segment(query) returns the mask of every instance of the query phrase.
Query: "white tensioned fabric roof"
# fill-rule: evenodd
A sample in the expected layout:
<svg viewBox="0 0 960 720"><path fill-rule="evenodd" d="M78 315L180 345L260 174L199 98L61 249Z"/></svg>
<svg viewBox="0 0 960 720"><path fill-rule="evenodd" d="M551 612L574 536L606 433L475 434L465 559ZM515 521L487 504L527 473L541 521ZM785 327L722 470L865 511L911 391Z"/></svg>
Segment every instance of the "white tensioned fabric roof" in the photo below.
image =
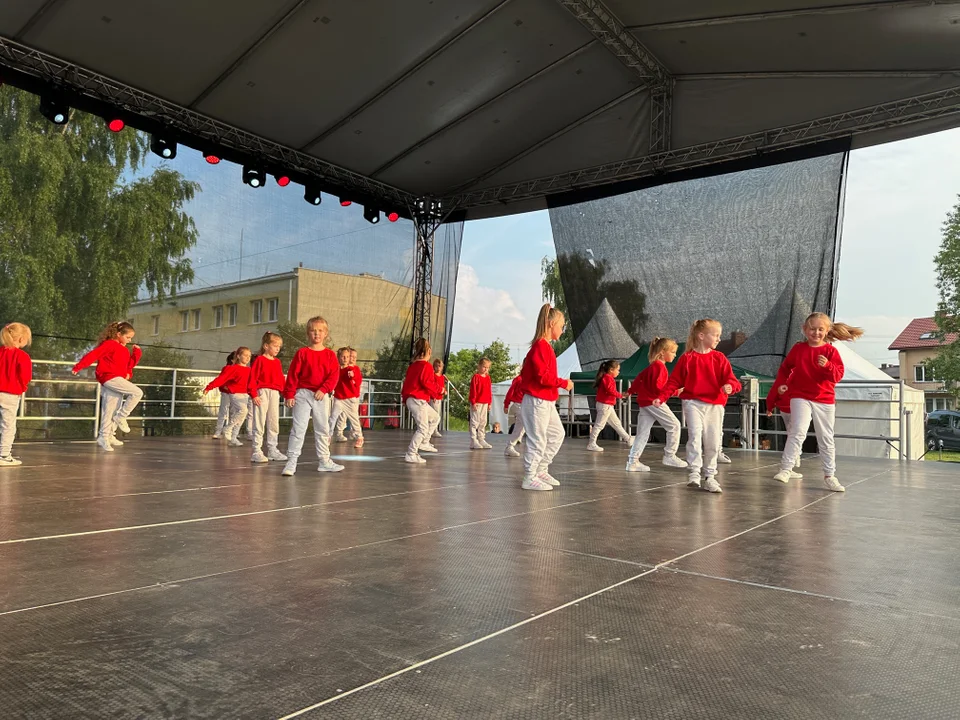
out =
<svg viewBox="0 0 960 720"><path fill-rule="evenodd" d="M120 107L198 147L206 142L273 167L283 166L321 182L324 189L378 202L383 207L409 206L417 196L438 197L472 217L503 214L630 187L616 183L670 180L673 171L714 172L728 161L771 162L830 139L868 145L960 125L960 3L956 0L723 0L640 1L632 0L381 0L18 0L0 3L0 62L12 82L35 89L53 81L72 96Z"/></svg>

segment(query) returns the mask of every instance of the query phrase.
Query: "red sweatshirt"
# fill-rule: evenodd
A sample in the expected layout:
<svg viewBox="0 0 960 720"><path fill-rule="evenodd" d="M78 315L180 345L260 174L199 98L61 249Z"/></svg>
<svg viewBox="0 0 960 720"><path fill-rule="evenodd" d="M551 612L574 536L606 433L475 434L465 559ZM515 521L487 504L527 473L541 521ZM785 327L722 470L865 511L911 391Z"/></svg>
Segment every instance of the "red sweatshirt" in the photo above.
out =
<svg viewBox="0 0 960 720"><path fill-rule="evenodd" d="M520 377L519 375L513 379L504 400L504 411L509 412L509 406L513 403L521 404L524 393L521 375Z"/></svg>
<svg viewBox="0 0 960 720"><path fill-rule="evenodd" d="M209 392L210 390L222 387L229 393L246 394L250 378L251 370L250 366L234 365L229 365L224 368L217 377L206 386L204 392Z"/></svg>
<svg viewBox="0 0 960 720"><path fill-rule="evenodd" d="M522 382L525 393L537 398L552 401L556 401L559 396L559 388L565 388L568 381L558 376L556 356L550 344L544 339L539 339L532 345L523 362L521 373Z"/></svg>
<svg viewBox="0 0 960 720"><path fill-rule="evenodd" d="M125 379L132 375L133 369L137 364L143 354L139 347L135 347L132 354L119 340L109 339L102 342L95 348L82 357L73 368L73 372L78 372L97 361L97 367L95 373L97 381L102 384L118 377Z"/></svg>
<svg viewBox="0 0 960 720"><path fill-rule="evenodd" d="M780 367L774 384L775 388L784 385L788 385L790 398L799 398L823 404L835 404L835 384L841 380L844 374L844 366L839 353L831 344L827 343L819 347L813 347L804 341L794 345L787 355ZM827 363L823 368L816 363L819 356L827 357Z"/></svg>
<svg viewBox="0 0 960 720"><path fill-rule="evenodd" d="M437 391L432 399L437 400L442 400L445 394L445 390L446 380L445 375L435 373L435 377L436 389Z"/></svg>
<svg viewBox="0 0 960 720"><path fill-rule="evenodd" d="M733 374L729 361L723 354L714 350L704 353L688 350L678 360L659 398L663 402L676 393L679 388L684 387L680 396L681 400L695 400L716 405L726 405L727 395L720 389L723 385L730 384L734 393L741 391L741 384Z"/></svg>
<svg viewBox="0 0 960 720"><path fill-rule="evenodd" d="M469 391L469 404L492 404L492 382L490 376L477 373L472 378Z"/></svg>
<svg viewBox="0 0 960 720"><path fill-rule="evenodd" d="M334 390L334 397L341 400L359 397L361 379L359 369L352 366L340 367L338 382Z"/></svg>
<svg viewBox="0 0 960 720"><path fill-rule="evenodd" d="M285 380L282 368L282 362L278 359L262 354L255 357L251 365L247 391L251 398L256 398L260 389L268 389L282 391L284 386Z"/></svg>
<svg viewBox="0 0 960 720"><path fill-rule="evenodd" d="M404 402L409 398L428 401L435 398L438 391L437 386L436 374L431 363L425 360L416 360L409 365L401 390L401 398Z"/></svg>
<svg viewBox="0 0 960 720"><path fill-rule="evenodd" d="M637 375L627 391L627 395L636 394L638 407L647 407L653 404L654 400L658 399L668 380L668 372L663 361L657 359Z"/></svg>
<svg viewBox="0 0 960 720"><path fill-rule="evenodd" d="M15 395L20 395L24 394L28 385L32 378L32 362L30 356L20 348L0 346L0 392Z"/></svg>
<svg viewBox="0 0 960 720"><path fill-rule="evenodd" d="M352 398L359 398L361 394L363 375L360 367L355 365L350 367L354 375L354 389Z"/></svg>
<svg viewBox="0 0 960 720"><path fill-rule="evenodd" d="M301 389L306 389L315 393L319 391L325 394L329 394L334 390L339 379L340 366L335 353L330 349L313 350L308 347L303 347L296 352L289 367L282 395L286 399L294 399L297 391Z"/></svg>
<svg viewBox="0 0 960 720"><path fill-rule="evenodd" d="M790 395L789 391L782 394L778 393L778 384L774 382L766 399L766 405L768 412L777 409L782 413L790 413Z"/></svg>
<svg viewBox="0 0 960 720"><path fill-rule="evenodd" d="M617 391L615 378L609 373L605 373L599 385L596 389L596 402L602 404L613 405L619 399L623 397L621 393Z"/></svg>

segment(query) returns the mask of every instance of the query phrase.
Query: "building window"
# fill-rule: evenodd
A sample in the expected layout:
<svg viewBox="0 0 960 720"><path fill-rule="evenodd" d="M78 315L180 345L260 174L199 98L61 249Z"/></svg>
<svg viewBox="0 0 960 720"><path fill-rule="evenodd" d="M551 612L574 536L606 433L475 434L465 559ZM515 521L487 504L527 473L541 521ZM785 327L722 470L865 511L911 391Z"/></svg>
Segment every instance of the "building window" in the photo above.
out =
<svg viewBox="0 0 960 720"><path fill-rule="evenodd" d="M933 373L933 369L922 365L916 365L914 369L915 371L915 382L921 383L924 382L935 382L936 380Z"/></svg>
<svg viewBox="0 0 960 720"><path fill-rule="evenodd" d="M180 311L180 332L187 332L189 328L189 313L186 311Z"/></svg>
<svg viewBox="0 0 960 720"><path fill-rule="evenodd" d="M230 328L237 324L237 304L231 304L227 306L228 312L228 319L227 324Z"/></svg>
<svg viewBox="0 0 960 720"><path fill-rule="evenodd" d="M159 335L160 318L159 314L152 317L152 335L155 336Z"/></svg>
<svg viewBox="0 0 960 720"><path fill-rule="evenodd" d="M221 328L223 325L223 306L215 306L213 309L214 316L213 327L215 329Z"/></svg>
<svg viewBox="0 0 960 720"><path fill-rule="evenodd" d="M267 300L267 322L273 323L277 321L278 317L279 298L272 298Z"/></svg>
<svg viewBox="0 0 960 720"><path fill-rule="evenodd" d="M921 340L931 340L936 339L935 332L925 332L920 335L918 339Z"/></svg>
<svg viewBox="0 0 960 720"><path fill-rule="evenodd" d="M936 411L949 409L947 399L934 397L935 398L926 398L925 403L927 413L937 412ZM940 422L932 422L932 424L938 424L947 427L947 421L950 416L945 415L941 417Z"/></svg>
<svg viewBox="0 0 960 720"><path fill-rule="evenodd" d="M192 311L192 330L200 330L201 326L201 309L196 309Z"/></svg>
<svg viewBox="0 0 960 720"><path fill-rule="evenodd" d="M251 301L251 324L259 324L263 321L262 316L263 304L262 300Z"/></svg>

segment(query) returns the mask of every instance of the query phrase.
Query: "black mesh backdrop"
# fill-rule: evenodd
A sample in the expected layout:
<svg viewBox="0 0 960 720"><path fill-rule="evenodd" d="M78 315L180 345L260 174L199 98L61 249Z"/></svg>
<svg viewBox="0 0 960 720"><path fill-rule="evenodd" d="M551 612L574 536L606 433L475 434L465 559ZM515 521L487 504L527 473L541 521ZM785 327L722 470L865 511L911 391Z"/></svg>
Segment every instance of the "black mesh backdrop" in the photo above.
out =
<svg viewBox="0 0 960 720"><path fill-rule="evenodd" d="M763 374L773 374L789 346L801 337L801 323L810 310L832 311L838 251L838 225L846 152L789 163L663 185L621 195L549 210L564 291L583 369L594 369L604 358L624 358L655 336L670 336L684 342L691 323L701 317L714 317L724 325L723 349L738 366Z"/></svg>

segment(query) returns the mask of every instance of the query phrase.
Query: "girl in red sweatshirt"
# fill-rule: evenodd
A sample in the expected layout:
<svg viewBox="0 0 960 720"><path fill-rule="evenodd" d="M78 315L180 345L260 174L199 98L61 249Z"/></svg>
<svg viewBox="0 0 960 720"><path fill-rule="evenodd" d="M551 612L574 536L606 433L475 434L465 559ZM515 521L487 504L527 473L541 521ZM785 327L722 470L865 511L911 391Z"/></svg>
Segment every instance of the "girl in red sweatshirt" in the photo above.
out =
<svg viewBox="0 0 960 720"><path fill-rule="evenodd" d="M17 411L21 400L32 377L32 361L23 348L29 345L32 340L32 330L24 323L15 322L5 325L0 333L0 468L18 466L23 463L11 455L16 432Z"/></svg>
<svg viewBox="0 0 960 720"><path fill-rule="evenodd" d="M340 374L337 386L334 391L334 414L337 418L334 424L334 442L348 442L345 434L346 428L349 422L351 435L354 440L354 448L358 449L362 448L365 442L360 417L360 397L362 389L363 378L361 369L357 364L357 350L344 346L342 359L338 350L338 355L341 365Z"/></svg>
<svg viewBox="0 0 960 720"><path fill-rule="evenodd" d="M143 398L143 391L131 381L133 369L142 357L142 350L134 344L132 355L128 347L136 332L129 322L114 322L105 327L100 333L98 346L82 357L72 370L74 375L97 361L96 378L101 385L101 417L97 444L105 451L112 452L115 446L124 445L115 436L117 429L125 433L131 432L126 419Z"/></svg>
<svg viewBox="0 0 960 720"><path fill-rule="evenodd" d="M217 422L211 439L220 439L225 426L229 419L230 401L229 393L222 387L220 389L220 400L217 417ZM227 356L225 364L221 371L222 374L229 366L234 364L236 352L233 351Z"/></svg>
<svg viewBox="0 0 960 720"><path fill-rule="evenodd" d="M624 429L615 411L615 403L624 396L616 389L616 380L620 372L620 362L615 360L607 360L602 362L597 374L594 385L596 392L596 420L591 430L589 441L586 449L589 451L602 452L603 448L596 443L601 431L609 423L623 441L632 446L634 440Z"/></svg>
<svg viewBox="0 0 960 720"><path fill-rule="evenodd" d="M771 385L770 390L766 399L767 416L772 418L774 411L778 411L783 421L784 427L789 438L791 417L790 408L790 400L789 393L780 394L776 382ZM790 479L802 479L802 474L791 469ZM798 456L794 466L795 469L800 466L800 457Z"/></svg>
<svg viewBox="0 0 960 720"><path fill-rule="evenodd" d="M441 411L443 398L446 394L446 379L443 373L444 367L443 359L438 358L433 361L433 365L437 387L437 392L434 398L430 402L431 407L440 415ZM433 437L442 437L438 424L433 433Z"/></svg>
<svg viewBox="0 0 960 720"><path fill-rule="evenodd" d="M666 430L666 441L662 463L668 467L687 468L688 464L677 457L681 427L674 413L664 405L654 405L668 381L668 372L665 364L675 361L678 345L673 339L656 337L650 344L648 352L649 365L635 379L627 391L627 395L637 395L638 409L636 434L626 465L626 472L649 472L651 468L640 462L640 457L647 443L654 423L658 423Z"/></svg>
<svg viewBox="0 0 960 720"><path fill-rule="evenodd" d="M491 449L492 447L485 439L490 405L492 401L492 384L489 372L492 362L484 356L478 363L477 373L472 377L469 392L470 409L469 414L469 425L471 437L470 449Z"/></svg>
<svg viewBox="0 0 960 720"><path fill-rule="evenodd" d="M824 313L816 312L808 316L803 327L806 340L793 346L780 366L775 383L778 393L790 396L790 414L789 435L781 460L781 469L773 478L785 484L791 479L792 470L801 453L802 445L812 418L824 472L824 488L836 492L846 491L835 476L836 469L834 437L835 403L835 385L843 378L844 366L837 350L830 344L836 340L854 340L863 334L863 330L840 323L833 323Z"/></svg>
<svg viewBox="0 0 960 720"><path fill-rule="evenodd" d="M724 355L714 350L720 341L722 326L718 321L711 319L700 319L691 326L685 353L681 356L655 404L659 406L683 387L680 395L684 417L688 431L688 440L686 448L689 474L688 487L701 488L701 470L705 476L703 486L708 492L721 493L721 488L715 477L722 436L723 411L728 395L741 390L741 385L733 374L730 363Z"/></svg>
<svg viewBox="0 0 960 720"><path fill-rule="evenodd" d="M521 457L515 446L521 442L525 434L522 417L519 411L524 395L521 376L517 375L513 380L504 399L504 410L509 421L512 404L517 407L513 408L514 416L513 426L508 438L504 453L508 457Z"/></svg>
<svg viewBox="0 0 960 720"><path fill-rule="evenodd" d="M206 386L203 392L204 395L214 389L223 387L229 395L230 401L229 419L224 430L228 446L238 447L243 445L237 438L240 428L247 416L250 399L248 393L250 374L251 350L247 347L240 347L235 352L234 356L235 360L234 364L225 366L217 377Z"/></svg>
<svg viewBox="0 0 960 720"><path fill-rule="evenodd" d="M285 461L289 458L278 449L280 404L280 397L285 381L281 362L278 357L283 345L282 336L272 332L266 332L262 337L260 354L253 360L250 370L247 390L253 406L252 463L266 463L270 461ZM267 449L266 455L262 450L265 437Z"/></svg>
<svg viewBox="0 0 960 720"><path fill-rule="evenodd" d="M409 366L401 388L401 399L415 422L415 432L406 452L405 461L412 464L423 464L427 462L420 456L420 452L438 452L430 440L440 420L439 413L429 404L439 392L436 373L430 362L432 350L428 341L423 337L415 342L413 360Z"/></svg>
<svg viewBox="0 0 960 720"><path fill-rule="evenodd" d="M550 343L557 340L564 330L565 322L563 313L549 304L544 304L539 312L535 334L523 363L520 376L524 394L521 404L521 416L527 437L523 457L525 472L521 487L526 490L549 491L560 484L548 471L550 464L562 445L565 433L556 405L560 388L572 390L573 384L571 380L558 377L556 356Z"/></svg>

